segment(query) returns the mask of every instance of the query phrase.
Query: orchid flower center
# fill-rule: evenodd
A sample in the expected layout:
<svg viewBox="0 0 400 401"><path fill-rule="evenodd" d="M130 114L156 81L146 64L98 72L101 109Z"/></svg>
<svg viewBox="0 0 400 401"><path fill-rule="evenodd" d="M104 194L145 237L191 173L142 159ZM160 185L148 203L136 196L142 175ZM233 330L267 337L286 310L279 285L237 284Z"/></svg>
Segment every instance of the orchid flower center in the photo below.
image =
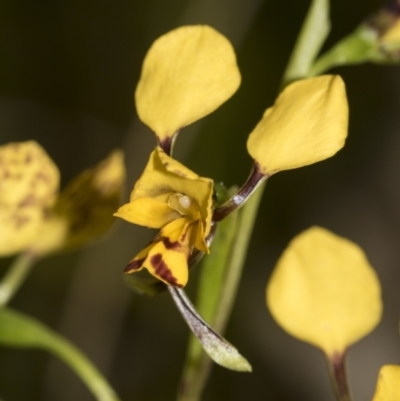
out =
<svg viewBox="0 0 400 401"><path fill-rule="evenodd" d="M191 198L186 195L180 193L176 193L171 195L168 200L168 204L170 207L181 215L189 218L195 220L199 220L200 216L197 204Z"/></svg>
<svg viewBox="0 0 400 401"><path fill-rule="evenodd" d="M189 209L190 205L191 207L192 202L190 198L184 195L183 195L179 197L179 202L180 206L181 206L185 209Z"/></svg>

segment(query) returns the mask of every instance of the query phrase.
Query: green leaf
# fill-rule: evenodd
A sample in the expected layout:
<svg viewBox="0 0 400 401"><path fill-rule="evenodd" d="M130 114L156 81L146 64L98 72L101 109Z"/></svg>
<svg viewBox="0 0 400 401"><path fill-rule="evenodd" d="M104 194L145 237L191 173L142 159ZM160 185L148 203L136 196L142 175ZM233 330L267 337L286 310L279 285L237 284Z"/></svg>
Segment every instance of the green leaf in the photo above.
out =
<svg viewBox="0 0 400 401"><path fill-rule="evenodd" d="M119 399L113 390L97 369L77 348L68 341L35 319L8 308L0 309L0 344L10 347L25 348L38 348L43 349L55 355L65 362L82 380L98 401L119 401Z"/></svg>

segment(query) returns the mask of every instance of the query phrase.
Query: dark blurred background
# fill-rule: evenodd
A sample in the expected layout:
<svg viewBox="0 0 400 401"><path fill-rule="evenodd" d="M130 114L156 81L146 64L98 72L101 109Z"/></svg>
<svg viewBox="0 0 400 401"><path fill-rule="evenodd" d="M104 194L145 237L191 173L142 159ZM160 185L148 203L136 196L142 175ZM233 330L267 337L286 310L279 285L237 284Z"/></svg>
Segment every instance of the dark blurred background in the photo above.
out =
<svg viewBox="0 0 400 401"><path fill-rule="evenodd" d="M114 148L121 147L125 150L128 173L127 195L140 174L155 143L151 132L138 121L134 108L133 93L146 50L158 36L182 24L204 23L213 25L234 43L243 79L238 93L217 111L184 131L178 141L176 157L198 173L229 185L240 184L246 179L251 163L245 147L246 138L266 108L273 103L284 68L309 4L307 0L218 0L12 1L0 0L0 143L35 139L44 147L60 168L63 186L81 170L95 164ZM265 285L277 259L292 237L316 223L354 241L363 247L383 283L384 319L373 333L352 347L349 352L349 373L355 401L371 400L380 366L387 363L400 363L400 342L398 331L400 287L400 69L396 66L363 65L336 69L346 82L350 107L350 130L346 147L333 158L309 167L281 173L273 177L267 186L233 313L226 336L253 365L253 374L239 374L215 366L203 400L334 401L325 362L319 351L290 337L275 324L265 306ZM121 221L107 239L83 251L50 257L40 262L10 305L38 318L73 341L94 361L111 382L123 400L148 401L174 401L189 332L166 292L154 298L132 294L122 282L122 269L154 233ZM70 369L43 351L6 349L0 349L0 397L7 401L84 401L94 399ZM333 0L331 14L333 27L325 48L339 40L370 14L384 5L382 0ZM197 273L193 271L188 290L193 297ZM1 275L12 259L0 259Z"/></svg>

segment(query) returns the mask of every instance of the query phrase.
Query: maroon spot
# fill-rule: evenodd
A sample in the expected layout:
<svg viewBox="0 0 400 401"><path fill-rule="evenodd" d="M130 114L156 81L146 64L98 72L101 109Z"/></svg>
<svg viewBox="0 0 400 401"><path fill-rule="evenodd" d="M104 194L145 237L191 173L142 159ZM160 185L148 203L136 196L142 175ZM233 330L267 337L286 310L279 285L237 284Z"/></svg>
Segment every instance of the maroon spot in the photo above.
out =
<svg viewBox="0 0 400 401"><path fill-rule="evenodd" d="M42 172L40 172L36 174L36 178L45 182L49 182L50 181L48 176Z"/></svg>
<svg viewBox="0 0 400 401"><path fill-rule="evenodd" d="M14 218L15 226L16 229L20 229L30 221L30 219L28 217L24 216L18 216L17 214Z"/></svg>
<svg viewBox="0 0 400 401"><path fill-rule="evenodd" d="M175 249L179 247L180 247L180 245L178 241L171 242L169 239L170 238L163 237L162 241L166 249Z"/></svg>
<svg viewBox="0 0 400 401"><path fill-rule="evenodd" d="M155 269L155 273L167 282L173 286L178 287L182 287L182 285L178 284L176 278L172 275L171 271L167 265L162 258L162 254L156 254L151 258L150 262L154 268Z"/></svg>
<svg viewBox="0 0 400 401"><path fill-rule="evenodd" d="M28 153L25 158L25 163L28 164L32 161L32 155L29 153Z"/></svg>
<svg viewBox="0 0 400 401"><path fill-rule="evenodd" d="M22 208L25 207L30 206L35 204L36 200L33 194L28 194L18 205L18 207Z"/></svg>
<svg viewBox="0 0 400 401"><path fill-rule="evenodd" d="M137 259L132 261L128 264L124 270L124 273L130 273L141 268L143 263L145 260L145 258L141 258L143 259Z"/></svg>

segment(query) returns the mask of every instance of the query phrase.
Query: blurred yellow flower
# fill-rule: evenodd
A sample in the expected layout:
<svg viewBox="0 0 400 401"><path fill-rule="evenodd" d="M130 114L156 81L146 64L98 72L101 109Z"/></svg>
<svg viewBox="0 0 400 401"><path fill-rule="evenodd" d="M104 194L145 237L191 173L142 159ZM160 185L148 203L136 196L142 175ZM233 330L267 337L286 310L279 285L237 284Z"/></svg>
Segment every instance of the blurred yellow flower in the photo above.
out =
<svg viewBox="0 0 400 401"><path fill-rule="evenodd" d="M372 401L398 401L400 396L400 366L396 365L384 365L380 370L377 384L375 393Z"/></svg>
<svg viewBox="0 0 400 401"><path fill-rule="evenodd" d="M5 256L28 250L40 256L53 252L82 246L107 232L113 223L112 213L119 204L125 176L122 153L118 151L114 152L96 167L85 171L69 184L63 191L59 194L59 171L42 147L34 141L19 143L11 143L0 147L0 215L0 255Z"/></svg>
<svg viewBox="0 0 400 401"><path fill-rule="evenodd" d="M205 240L211 229L213 180L199 176L164 153L162 149L158 147L152 152L148 163L142 175L135 185L130 197L130 202L122 206L114 215L129 222L152 228L161 228L160 232L153 241L130 262L125 271L131 273L147 268L149 272L157 278L168 284L179 287L185 286L188 279L188 257L194 247L208 254L209 250Z"/></svg>
<svg viewBox="0 0 400 401"><path fill-rule="evenodd" d="M145 58L140 79L135 94L137 112L141 120L153 130L161 142L171 137L179 130L212 112L233 95L240 85L240 73L237 66L235 54L231 44L224 36L209 26L198 25L196 26L184 26L171 31L157 39L150 48Z"/></svg>
<svg viewBox="0 0 400 401"><path fill-rule="evenodd" d="M72 180L59 195L51 212L43 225L40 236L35 242L32 249L39 254L45 254L56 251L74 249L81 247L97 239L108 232L114 223L113 213L120 203L125 182L125 169L123 161L123 152L116 150L97 165L84 171Z"/></svg>
<svg viewBox="0 0 400 401"><path fill-rule="evenodd" d="M344 83L340 76L328 75L306 79L295 82L286 87L278 97L274 105L266 110L262 119L249 136L247 143L248 152L258 164L262 173L266 175L270 175L278 171L297 168L320 161L332 156L343 147L347 135L348 119L348 107Z"/></svg>
<svg viewBox="0 0 400 401"><path fill-rule="evenodd" d="M39 144L33 141L19 143L10 143L0 147L0 256L8 256L26 249L37 239L45 219L56 200L59 184L59 172L57 167Z"/></svg>
<svg viewBox="0 0 400 401"><path fill-rule="evenodd" d="M343 354L347 347L373 330L380 320L382 311L382 305L379 282L363 251L355 244L320 227L312 227L293 239L279 260L267 286L267 304L275 320L288 332L297 338L321 348L330 358L336 354Z"/></svg>

